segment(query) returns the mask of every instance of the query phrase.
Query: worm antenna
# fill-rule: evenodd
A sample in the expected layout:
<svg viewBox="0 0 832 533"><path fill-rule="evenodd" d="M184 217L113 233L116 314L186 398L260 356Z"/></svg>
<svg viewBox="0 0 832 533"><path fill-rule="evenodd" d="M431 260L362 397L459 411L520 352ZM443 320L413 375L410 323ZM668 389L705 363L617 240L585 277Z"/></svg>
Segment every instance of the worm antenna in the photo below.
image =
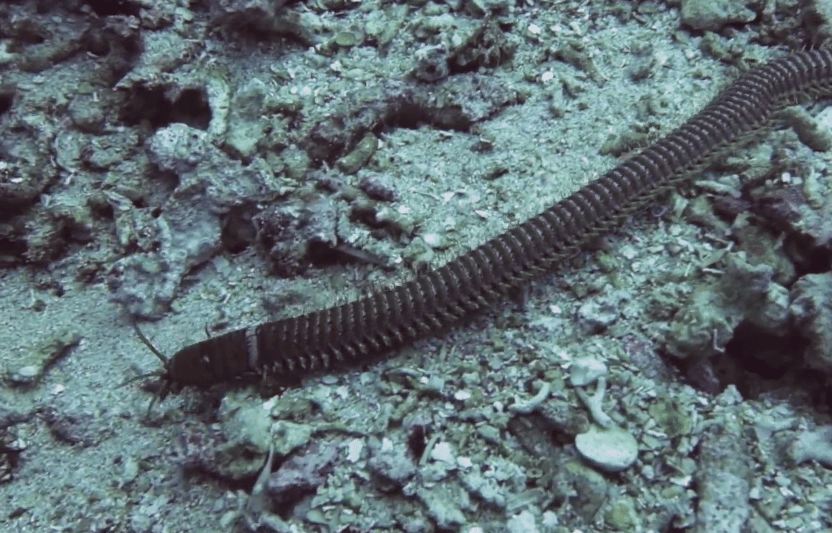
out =
<svg viewBox="0 0 832 533"><path fill-rule="evenodd" d="M154 372L146 373L129 378L122 382L117 385L117 388L120 388L132 383L148 378L155 377L160 377L162 373L158 371Z"/></svg>
<svg viewBox="0 0 832 533"><path fill-rule="evenodd" d="M137 323L133 320L132 325L141 342L155 355L159 358L162 363L165 370L141 375L128 380L122 385L143 379L149 377L160 377L162 382L159 392L151 400L148 406L146 416L149 418L153 407L157 401L162 401L170 393L172 384L168 375L167 370L170 363L170 359L160 352L141 331Z"/></svg>
<svg viewBox="0 0 832 533"><path fill-rule="evenodd" d="M154 395L148 405L147 411L145 416L149 419L153 408L157 401L161 401L160 399L160 395Z"/></svg>
<svg viewBox="0 0 832 533"><path fill-rule="evenodd" d="M152 344L142 332L135 321L131 323L135 331L142 343L146 345L162 362L165 367L168 365L169 359L158 350Z"/></svg>

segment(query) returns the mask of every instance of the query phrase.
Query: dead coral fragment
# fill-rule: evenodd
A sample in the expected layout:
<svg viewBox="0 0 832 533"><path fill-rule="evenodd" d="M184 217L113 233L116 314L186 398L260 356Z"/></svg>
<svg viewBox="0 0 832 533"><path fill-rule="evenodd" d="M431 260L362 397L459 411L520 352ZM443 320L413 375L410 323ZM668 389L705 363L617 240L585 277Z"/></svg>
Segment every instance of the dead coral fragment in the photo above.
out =
<svg viewBox="0 0 832 533"><path fill-rule="evenodd" d="M832 425L819 427L812 431L807 431L801 434L790 446L788 450L788 454L795 464L800 464L809 460L813 460L827 467L832 467Z"/></svg>
<svg viewBox="0 0 832 533"><path fill-rule="evenodd" d="M81 341L82 337L80 333L70 328L59 331L42 340L39 345L29 351L17 367L8 377L14 385L25 386L30 386L37 383L48 369L52 365L64 356Z"/></svg>

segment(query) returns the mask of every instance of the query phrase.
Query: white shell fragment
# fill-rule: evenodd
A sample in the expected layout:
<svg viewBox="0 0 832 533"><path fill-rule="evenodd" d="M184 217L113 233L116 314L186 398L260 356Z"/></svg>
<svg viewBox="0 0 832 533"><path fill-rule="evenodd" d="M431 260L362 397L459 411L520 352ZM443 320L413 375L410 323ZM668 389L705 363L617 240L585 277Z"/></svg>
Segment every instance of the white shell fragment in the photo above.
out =
<svg viewBox="0 0 832 533"><path fill-rule="evenodd" d="M40 374L40 369L34 365L28 365L20 368L10 376L12 381L18 384L32 384Z"/></svg>
<svg viewBox="0 0 832 533"><path fill-rule="evenodd" d="M437 461L445 463L453 463L455 460L453 452L451 447L449 443L445 442L437 443L431 452L431 458Z"/></svg>
<svg viewBox="0 0 832 533"><path fill-rule="evenodd" d="M593 466L606 472L616 472L626 469L636 461L638 454L638 445L636 440L629 432L617 427L612 427L608 429L599 429L593 426L588 432L577 435L575 442L577 450L581 457Z"/></svg>
<svg viewBox="0 0 832 533"><path fill-rule="evenodd" d="M363 440L357 438L350 441L347 446L347 461L354 463L360 460L362 451L364 447L364 443Z"/></svg>
<svg viewBox="0 0 832 533"><path fill-rule="evenodd" d="M596 359L589 357L585 357L574 360L571 364L569 369L570 375L570 381L573 386L585 386L592 383L602 376L607 375L607 366L602 362Z"/></svg>

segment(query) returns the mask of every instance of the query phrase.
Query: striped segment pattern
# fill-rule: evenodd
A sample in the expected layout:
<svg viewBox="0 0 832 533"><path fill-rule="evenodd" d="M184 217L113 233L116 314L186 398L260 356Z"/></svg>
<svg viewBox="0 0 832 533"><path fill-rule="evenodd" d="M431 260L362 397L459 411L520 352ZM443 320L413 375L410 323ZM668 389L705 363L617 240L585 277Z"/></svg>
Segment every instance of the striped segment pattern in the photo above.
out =
<svg viewBox="0 0 832 533"><path fill-rule="evenodd" d="M580 249L588 240L615 227L664 192L689 179L751 135L769 127L780 109L803 99L822 94L832 94L832 49L818 48L777 59L742 76L678 129L548 209L438 268L418 275L415 279L344 304L226 334L184 348L180 353L186 352L211 368L198 380L185 379L184 372L171 371L173 380L204 385L252 372L279 377L295 377L388 352L419 337L442 332L463 317L493 305L511 289L547 271ZM237 357L236 363L210 361Z"/></svg>

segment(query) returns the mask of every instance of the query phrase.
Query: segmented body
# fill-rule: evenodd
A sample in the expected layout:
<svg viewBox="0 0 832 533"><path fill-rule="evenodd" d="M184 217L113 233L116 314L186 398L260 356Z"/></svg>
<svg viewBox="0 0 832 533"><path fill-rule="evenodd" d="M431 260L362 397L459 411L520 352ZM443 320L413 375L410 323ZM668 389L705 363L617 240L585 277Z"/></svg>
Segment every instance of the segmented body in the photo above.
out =
<svg viewBox="0 0 832 533"><path fill-rule="evenodd" d="M414 339L443 330L465 316L492 305L513 288L553 268L594 237L614 227L662 193L683 183L750 135L768 127L781 109L803 98L832 93L832 49L820 48L777 59L740 77L696 115L667 136L546 210L436 269L421 274L410 281L343 304L297 316L226 333L183 348L166 363L163 377L171 387L194 385L202 388L248 374L266 374L279 378L291 378L350 362L356 362L393 350Z"/></svg>

